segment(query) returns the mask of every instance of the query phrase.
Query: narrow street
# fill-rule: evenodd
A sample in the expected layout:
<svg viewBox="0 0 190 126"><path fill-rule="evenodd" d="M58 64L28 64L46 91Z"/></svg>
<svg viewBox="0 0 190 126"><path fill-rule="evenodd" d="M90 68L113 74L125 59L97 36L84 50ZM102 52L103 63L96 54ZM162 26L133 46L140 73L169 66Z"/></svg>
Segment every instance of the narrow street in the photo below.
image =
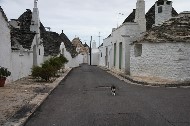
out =
<svg viewBox="0 0 190 126"><path fill-rule="evenodd" d="M76 68L68 75L67 79L62 81L59 86L58 86L26 124L25 126L190 126L190 89L180 88L172 88L150 87L128 84L126 82L122 81L111 75L99 68L95 66L82 65L81 67ZM114 84L117 88L116 92L116 96L112 96L109 87Z"/></svg>

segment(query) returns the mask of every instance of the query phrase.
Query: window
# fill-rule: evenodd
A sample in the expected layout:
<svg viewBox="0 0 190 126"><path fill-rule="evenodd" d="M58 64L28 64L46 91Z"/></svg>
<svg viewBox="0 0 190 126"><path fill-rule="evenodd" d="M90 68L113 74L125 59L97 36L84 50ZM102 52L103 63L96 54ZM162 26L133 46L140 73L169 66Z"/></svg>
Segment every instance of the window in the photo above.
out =
<svg viewBox="0 0 190 126"><path fill-rule="evenodd" d="M158 9L158 13L162 13L162 6L159 6Z"/></svg>
<svg viewBox="0 0 190 126"><path fill-rule="evenodd" d="M101 53L101 58L102 56L102 51Z"/></svg>
<svg viewBox="0 0 190 126"><path fill-rule="evenodd" d="M138 57L142 55L142 44L136 44L134 47L134 51L135 57Z"/></svg>
<svg viewBox="0 0 190 126"><path fill-rule="evenodd" d="M39 50L39 56L40 54L40 48Z"/></svg>

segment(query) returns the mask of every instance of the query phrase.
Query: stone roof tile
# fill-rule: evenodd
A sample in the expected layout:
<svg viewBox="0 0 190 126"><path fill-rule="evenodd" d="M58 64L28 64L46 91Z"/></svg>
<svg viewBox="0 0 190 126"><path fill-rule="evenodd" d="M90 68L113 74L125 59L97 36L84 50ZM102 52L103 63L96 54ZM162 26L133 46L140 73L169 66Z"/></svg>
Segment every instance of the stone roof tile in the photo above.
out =
<svg viewBox="0 0 190 126"><path fill-rule="evenodd" d="M135 18L135 13L136 9L133 9L133 12L125 19L123 23L130 22L134 22Z"/></svg>
<svg viewBox="0 0 190 126"><path fill-rule="evenodd" d="M187 17L183 16L185 17L177 17L173 18L168 21L164 22L161 26L156 26L152 28L148 31L146 33L141 39L133 43L144 42L150 42L154 43L163 42L190 42L190 17Z"/></svg>
<svg viewBox="0 0 190 126"><path fill-rule="evenodd" d="M30 26L32 17L32 13L31 10L27 9L27 11L22 14L18 19L18 20L20 23L20 29L19 29L12 27L11 28L11 41L12 49L19 49L18 43L20 45L22 45L22 47L26 49L30 49L35 35L35 33L30 31Z"/></svg>

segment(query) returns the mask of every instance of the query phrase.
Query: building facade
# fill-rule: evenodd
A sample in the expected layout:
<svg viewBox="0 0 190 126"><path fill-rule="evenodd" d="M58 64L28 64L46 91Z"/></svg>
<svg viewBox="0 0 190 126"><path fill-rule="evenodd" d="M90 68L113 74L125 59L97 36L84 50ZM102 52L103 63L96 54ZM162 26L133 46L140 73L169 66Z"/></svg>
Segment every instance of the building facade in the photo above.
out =
<svg viewBox="0 0 190 126"><path fill-rule="evenodd" d="M146 31L146 27L145 8L145 1L143 0L137 0L136 6L136 10L134 10L130 16L125 20L121 26L112 29L112 33L103 41L103 45L101 48L101 52L103 56L104 57L100 57L100 65L105 66L109 68L114 69L117 71L119 71L128 74L130 73L130 43L136 39L137 37L141 36L142 33ZM132 18L132 19L129 18L133 17Z"/></svg>
<svg viewBox="0 0 190 126"><path fill-rule="evenodd" d="M190 57L189 59L190 52L189 47L190 49L190 16L181 16L184 14L180 14L180 16L175 18L171 18L170 20L165 22L160 26L155 27L148 31L145 36L139 40L134 42L132 45L131 50L131 76L151 77L154 78L163 79L176 82L189 82L190 80Z"/></svg>
<svg viewBox="0 0 190 126"><path fill-rule="evenodd" d="M11 65L12 65L10 61L11 61L11 46L10 33L10 29L9 25L8 20L2 8L1 7L0 5L0 66L5 67L9 69L10 72L11 70Z"/></svg>
<svg viewBox="0 0 190 126"><path fill-rule="evenodd" d="M100 48L100 60L99 65L104 66L115 71L121 72L133 76L149 76L154 75L154 77L166 76L171 79L175 80L179 80L179 74L180 73L184 73L180 77L187 79L189 75L186 69L186 72L178 71L176 70L183 67L175 67L178 65L172 61L174 61L181 55L179 52L182 51L178 49L187 50L189 48L188 43L186 46L180 41L172 43L168 41L163 43L157 42L156 41L151 43L148 41L143 41L143 43L139 43L133 44L137 41L147 35L149 38L152 34L150 32L146 33L147 31L151 31L158 30L154 27L161 27L167 21L172 18L175 19L178 14L172 6L172 1L164 0L160 0L156 1L154 5L153 5L145 15L145 0L137 0L136 7L133 11L125 20L122 25L117 28L113 28L112 32L107 38L103 40L103 44ZM185 12L182 14L188 16L190 12ZM178 63L184 66L186 64L184 60L183 63ZM165 31L160 31L159 30L160 34ZM175 53L176 49L180 51ZM154 36L156 38L159 38L159 36ZM165 70L165 74L161 72ZM162 29L166 29L163 26ZM176 30L171 32L177 32ZM187 52L184 54L188 54L188 50ZM178 59L184 59L183 57ZM176 55L169 55L174 54ZM186 80L182 79L180 80Z"/></svg>

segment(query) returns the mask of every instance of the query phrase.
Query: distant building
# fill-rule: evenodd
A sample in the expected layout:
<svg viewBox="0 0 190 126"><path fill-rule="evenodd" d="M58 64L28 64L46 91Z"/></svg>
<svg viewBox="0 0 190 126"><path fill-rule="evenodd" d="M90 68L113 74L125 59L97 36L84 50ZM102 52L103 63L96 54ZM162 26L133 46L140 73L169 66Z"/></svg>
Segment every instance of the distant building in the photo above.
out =
<svg viewBox="0 0 190 126"><path fill-rule="evenodd" d="M99 65L99 50L96 46L96 42L94 42L96 41L92 42L91 57L91 65Z"/></svg>
<svg viewBox="0 0 190 126"><path fill-rule="evenodd" d="M67 41L63 41L60 47L61 53L62 54L70 61L64 66L69 67L77 67L81 64L86 63L88 63L89 58L88 53L89 55L89 48L87 44L85 44L83 45L79 38L74 38L71 43L70 41L62 32L61 36L67 38ZM75 55L72 55L73 54Z"/></svg>

